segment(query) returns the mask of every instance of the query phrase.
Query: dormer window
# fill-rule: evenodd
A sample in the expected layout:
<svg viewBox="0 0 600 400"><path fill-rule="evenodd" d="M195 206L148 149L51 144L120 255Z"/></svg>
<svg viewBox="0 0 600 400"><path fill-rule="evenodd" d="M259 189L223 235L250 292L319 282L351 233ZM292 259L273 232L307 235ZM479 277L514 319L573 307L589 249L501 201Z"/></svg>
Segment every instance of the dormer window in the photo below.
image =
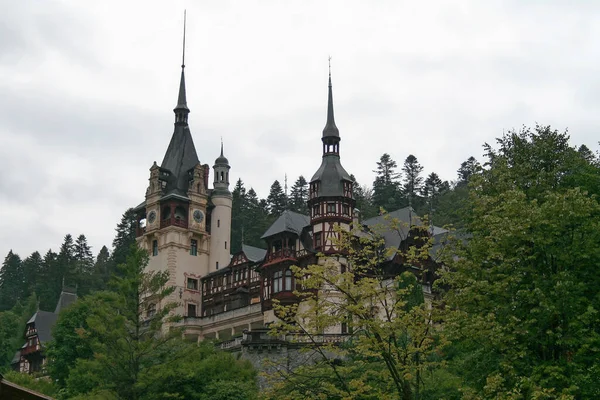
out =
<svg viewBox="0 0 600 400"><path fill-rule="evenodd" d="M346 182L346 180L343 184L344 196L347 197L352 197L352 182Z"/></svg>

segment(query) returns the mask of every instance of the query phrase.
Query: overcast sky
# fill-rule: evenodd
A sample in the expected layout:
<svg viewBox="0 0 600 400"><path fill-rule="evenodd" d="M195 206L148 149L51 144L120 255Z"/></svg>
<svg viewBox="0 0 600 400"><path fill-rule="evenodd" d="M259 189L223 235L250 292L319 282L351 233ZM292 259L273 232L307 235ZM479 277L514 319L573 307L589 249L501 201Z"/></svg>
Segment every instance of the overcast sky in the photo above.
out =
<svg viewBox="0 0 600 400"><path fill-rule="evenodd" d="M340 130L342 164L363 184L371 184L376 161L386 151L400 164L410 153L415 155L428 173L435 171L444 179L455 179L457 167L472 154L481 160L482 146L510 129L538 123L569 130L573 145L586 144L596 151L600 121L600 1L399 1L306 1L114 1L0 0L0 257L12 249L24 258L34 251L57 250L65 234L86 234L96 254L102 245L111 245L116 224L125 210L142 202L152 161L161 162L172 134L180 68L183 9L187 8L186 80L191 129L200 161L213 166L222 136L231 166L232 185L240 176L248 189L252 185L261 197L266 197L271 183L287 174L289 186L301 174L309 179L321 163L320 137L326 118L327 58L331 54L336 122Z"/></svg>

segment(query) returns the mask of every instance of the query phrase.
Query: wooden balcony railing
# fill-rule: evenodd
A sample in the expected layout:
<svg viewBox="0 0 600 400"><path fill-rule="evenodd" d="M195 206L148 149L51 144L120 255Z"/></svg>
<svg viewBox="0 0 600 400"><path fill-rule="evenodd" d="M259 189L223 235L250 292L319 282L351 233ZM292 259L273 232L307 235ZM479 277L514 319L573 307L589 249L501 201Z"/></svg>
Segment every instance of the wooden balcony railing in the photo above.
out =
<svg viewBox="0 0 600 400"><path fill-rule="evenodd" d="M309 254L306 249L298 250L283 248L285 249L280 249L276 251L268 253L265 258L265 265L270 263L287 259L297 260Z"/></svg>
<svg viewBox="0 0 600 400"><path fill-rule="evenodd" d="M169 219L162 219L160 225L161 229L168 226L176 226L188 229L188 221L185 219L171 218L167 218Z"/></svg>

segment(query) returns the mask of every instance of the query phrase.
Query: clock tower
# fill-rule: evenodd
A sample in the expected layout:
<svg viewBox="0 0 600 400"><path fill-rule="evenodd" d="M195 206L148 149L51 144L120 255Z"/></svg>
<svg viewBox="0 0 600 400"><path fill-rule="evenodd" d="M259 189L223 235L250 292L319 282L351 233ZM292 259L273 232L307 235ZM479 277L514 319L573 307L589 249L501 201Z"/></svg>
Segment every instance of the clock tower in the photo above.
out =
<svg viewBox="0 0 600 400"><path fill-rule="evenodd" d="M174 130L168 147L160 167L155 161L150 170L149 182L144 202L135 209L138 221L137 237L138 245L148 251L150 258L147 269L155 271L169 271L169 285L176 289L168 300L181 304L174 312L187 317L200 316L201 298L200 279L220 264L224 267L228 264L231 216L231 194L228 189L230 167L221 147L221 156L216 159L214 189L208 189L210 167L206 164L200 164L188 123L189 109L187 105L184 67L183 63L177 104L174 110L175 115ZM160 308L160 303L152 306Z"/></svg>

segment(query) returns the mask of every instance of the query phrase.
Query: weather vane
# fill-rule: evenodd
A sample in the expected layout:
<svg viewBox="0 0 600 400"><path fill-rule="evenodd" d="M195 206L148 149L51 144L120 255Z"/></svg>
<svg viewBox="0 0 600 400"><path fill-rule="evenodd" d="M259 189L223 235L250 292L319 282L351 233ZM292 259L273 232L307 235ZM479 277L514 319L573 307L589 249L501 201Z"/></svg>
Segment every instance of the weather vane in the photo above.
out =
<svg viewBox="0 0 600 400"><path fill-rule="evenodd" d="M331 77L331 61L332 57L330 56L328 57L329 65L329 74Z"/></svg>

